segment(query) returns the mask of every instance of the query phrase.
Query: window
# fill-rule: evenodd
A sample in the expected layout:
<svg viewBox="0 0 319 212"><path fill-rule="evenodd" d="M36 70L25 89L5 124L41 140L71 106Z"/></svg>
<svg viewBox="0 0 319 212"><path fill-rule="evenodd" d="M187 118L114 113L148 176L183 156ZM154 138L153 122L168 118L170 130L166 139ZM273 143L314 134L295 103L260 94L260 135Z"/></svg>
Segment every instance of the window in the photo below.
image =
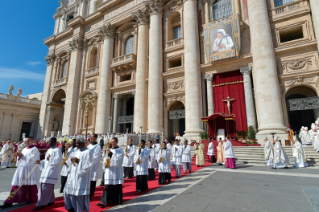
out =
<svg viewBox="0 0 319 212"><path fill-rule="evenodd" d="M295 40L304 38L303 31L303 30L302 26L298 26L300 27L297 27L283 31L281 31L279 32L280 42L282 43Z"/></svg>
<svg viewBox="0 0 319 212"><path fill-rule="evenodd" d="M293 0L274 0L275 7L277 7L290 3L295 1Z"/></svg>
<svg viewBox="0 0 319 212"><path fill-rule="evenodd" d="M89 68L93 68L97 66L97 49L96 47L91 50L90 59Z"/></svg>
<svg viewBox="0 0 319 212"><path fill-rule="evenodd" d="M131 80L131 74L126 74L128 75L124 75L120 76L120 82L127 81Z"/></svg>
<svg viewBox="0 0 319 212"><path fill-rule="evenodd" d="M181 26L177 26L179 27L174 27L173 30L173 39L176 39L181 38Z"/></svg>
<svg viewBox="0 0 319 212"><path fill-rule="evenodd" d="M62 75L62 79L66 77L68 68L68 61L64 62L63 66Z"/></svg>
<svg viewBox="0 0 319 212"><path fill-rule="evenodd" d="M182 62L181 57L177 57L179 58L175 58L170 60L169 59L168 68L173 68L182 66Z"/></svg>
<svg viewBox="0 0 319 212"><path fill-rule="evenodd" d="M130 36L125 42L125 55L134 53L134 49L135 39L134 41L135 37L134 36Z"/></svg>
<svg viewBox="0 0 319 212"><path fill-rule="evenodd" d="M232 1L230 0L217 0L213 6L213 20L218 20L231 16L233 14L232 9Z"/></svg>
<svg viewBox="0 0 319 212"><path fill-rule="evenodd" d="M68 23L68 22L74 18L74 14L73 13L68 15L67 14L66 21L66 27L64 28L68 29L69 28Z"/></svg>

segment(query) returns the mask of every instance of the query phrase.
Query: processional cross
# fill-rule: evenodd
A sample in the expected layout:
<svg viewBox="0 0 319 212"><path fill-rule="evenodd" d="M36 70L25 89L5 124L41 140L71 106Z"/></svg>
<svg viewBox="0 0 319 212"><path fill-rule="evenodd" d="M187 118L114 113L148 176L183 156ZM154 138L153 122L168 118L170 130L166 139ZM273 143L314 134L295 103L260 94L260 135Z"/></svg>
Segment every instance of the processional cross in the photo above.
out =
<svg viewBox="0 0 319 212"><path fill-rule="evenodd" d="M231 115L231 101L235 101L235 99L230 99L229 95L227 98L227 99L221 101L226 102L227 102L228 112L229 110L229 115Z"/></svg>
<svg viewBox="0 0 319 212"><path fill-rule="evenodd" d="M87 139L88 123L89 111L92 104L94 104L95 100L93 99L89 99L91 98L88 94L85 100L82 99L82 103L86 104L85 105L85 121L86 133L86 137Z"/></svg>

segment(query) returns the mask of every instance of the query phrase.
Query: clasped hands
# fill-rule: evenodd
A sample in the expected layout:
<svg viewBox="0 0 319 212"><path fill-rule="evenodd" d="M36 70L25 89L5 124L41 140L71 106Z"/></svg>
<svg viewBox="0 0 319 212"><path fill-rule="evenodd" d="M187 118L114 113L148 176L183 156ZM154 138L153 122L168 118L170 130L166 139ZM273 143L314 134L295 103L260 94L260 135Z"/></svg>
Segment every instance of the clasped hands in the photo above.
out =
<svg viewBox="0 0 319 212"><path fill-rule="evenodd" d="M77 157L72 157L71 160L72 163L79 163L80 159L76 158Z"/></svg>

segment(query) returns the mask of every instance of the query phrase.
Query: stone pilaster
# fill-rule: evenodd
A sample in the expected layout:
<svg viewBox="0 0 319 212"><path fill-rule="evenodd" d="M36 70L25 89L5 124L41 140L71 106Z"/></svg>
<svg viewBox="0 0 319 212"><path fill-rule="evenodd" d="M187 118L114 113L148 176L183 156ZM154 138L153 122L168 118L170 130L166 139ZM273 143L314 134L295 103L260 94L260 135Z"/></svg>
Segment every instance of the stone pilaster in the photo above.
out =
<svg viewBox="0 0 319 212"><path fill-rule="evenodd" d="M117 133L117 120L118 114L117 116L118 112L118 97L117 95L113 95L114 103L113 108L114 106L113 111L113 133Z"/></svg>
<svg viewBox="0 0 319 212"><path fill-rule="evenodd" d="M104 39L103 50L102 62L102 66L100 74L100 90L98 100L96 120L97 120L96 125L96 133L103 133L107 132L108 128L108 123L109 125L108 119L110 115L111 96L111 92L110 90L112 82L112 72L110 67L111 65L111 61L113 57L113 45L114 35L115 31L113 26L109 23L108 25L101 27L99 33Z"/></svg>
<svg viewBox="0 0 319 212"><path fill-rule="evenodd" d="M240 70L241 74L242 72L244 82L245 100L246 107L247 123L248 127L251 126L253 127L256 132L256 120L254 103L253 96L251 80L251 67L249 66L245 67L241 67Z"/></svg>
<svg viewBox="0 0 319 212"><path fill-rule="evenodd" d="M281 136L281 140L285 140L287 136L283 138L285 131L284 123L280 96L280 92L277 74L277 70L272 37L268 14L267 2L263 0L248 0L248 7L250 24L251 46L253 61L253 68L254 66L253 74L255 86L255 97L258 121L258 130L259 130L257 139L263 142L263 136L272 133L277 133L277 135Z"/></svg>
<svg viewBox="0 0 319 212"><path fill-rule="evenodd" d="M144 11L139 10L131 15L134 17L138 24L138 44L137 49L138 55L137 53L136 78L136 90L134 102L134 126L133 131L137 132L141 125L146 130L146 123L147 107L144 106L147 101L147 85L145 81L148 63L148 51L149 45L148 47L149 37L149 14Z"/></svg>
<svg viewBox="0 0 319 212"><path fill-rule="evenodd" d="M46 112L47 103L49 100L50 90L50 86L52 78L54 67L55 58L57 58L53 55L48 55L50 56L46 56L45 58L47 62L47 68L44 86L42 97L42 101L41 106L39 117L39 126L37 130L37 134L36 137L37 139L41 139L43 137L44 133L45 122Z"/></svg>
<svg viewBox="0 0 319 212"><path fill-rule="evenodd" d="M319 1L317 0L310 0L310 3L312 15L312 19L314 27L314 29L317 41L318 51L319 49L319 9L318 11L319 5Z"/></svg>
<svg viewBox="0 0 319 212"><path fill-rule="evenodd" d="M163 58L162 29L162 17L163 1L154 1L154 0L147 3L146 6L150 11L150 16L149 49L149 61L148 100L148 125L149 133L160 133L163 127L163 114L162 110L163 106L163 87L162 82L163 62ZM146 132L145 126L142 132ZM139 130L137 127L135 130ZM136 127L139 126L135 124Z"/></svg>
<svg viewBox="0 0 319 212"><path fill-rule="evenodd" d="M205 81L206 79L207 85L207 100L208 112L207 116L210 116L214 114L214 110L213 95L213 88L212 84L213 78L213 74L208 74L204 75L204 77Z"/></svg>
<svg viewBox="0 0 319 212"><path fill-rule="evenodd" d="M199 50L199 36L198 32L197 9L197 0L184 0L184 22L184 52L185 70L184 68L185 76L185 116L186 134L194 134L198 137L198 133L203 131L203 126L201 121L202 113L201 83L200 65Z"/></svg>
<svg viewBox="0 0 319 212"><path fill-rule="evenodd" d="M205 15L204 19L205 17L205 24L209 23L209 0L204 0Z"/></svg>

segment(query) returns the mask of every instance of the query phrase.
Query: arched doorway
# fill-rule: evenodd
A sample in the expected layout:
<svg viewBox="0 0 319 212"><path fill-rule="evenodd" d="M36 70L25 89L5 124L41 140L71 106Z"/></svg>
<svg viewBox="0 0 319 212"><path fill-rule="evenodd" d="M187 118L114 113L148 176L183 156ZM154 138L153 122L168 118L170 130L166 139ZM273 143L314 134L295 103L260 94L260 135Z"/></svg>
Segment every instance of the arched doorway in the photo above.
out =
<svg viewBox="0 0 319 212"><path fill-rule="evenodd" d="M176 101L170 105L168 112L168 139L172 140L173 138L174 140L174 133L175 133L177 129L181 137L182 136L184 135L185 127L185 107L183 103L179 101Z"/></svg>
<svg viewBox="0 0 319 212"><path fill-rule="evenodd" d="M315 122L317 115L319 111L318 109L304 107L306 102L307 102L318 95L317 94L315 90L310 87L306 86L297 86L292 88L286 93L285 98L287 106L288 116L288 120L290 125L293 130L299 132L301 126L306 126L310 129L311 123Z"/></svg>
<svg viewBox="0 0 319 212"><path fill-rule="evenodd" d="M62 89L58 89L53 95L50 103L47 107L47 122L45 134L47 136L51 136L53 133L55 137L56 135L57 137L58 131L62 131L64 112L64 107L66 95L65 91Z"/></svg>

